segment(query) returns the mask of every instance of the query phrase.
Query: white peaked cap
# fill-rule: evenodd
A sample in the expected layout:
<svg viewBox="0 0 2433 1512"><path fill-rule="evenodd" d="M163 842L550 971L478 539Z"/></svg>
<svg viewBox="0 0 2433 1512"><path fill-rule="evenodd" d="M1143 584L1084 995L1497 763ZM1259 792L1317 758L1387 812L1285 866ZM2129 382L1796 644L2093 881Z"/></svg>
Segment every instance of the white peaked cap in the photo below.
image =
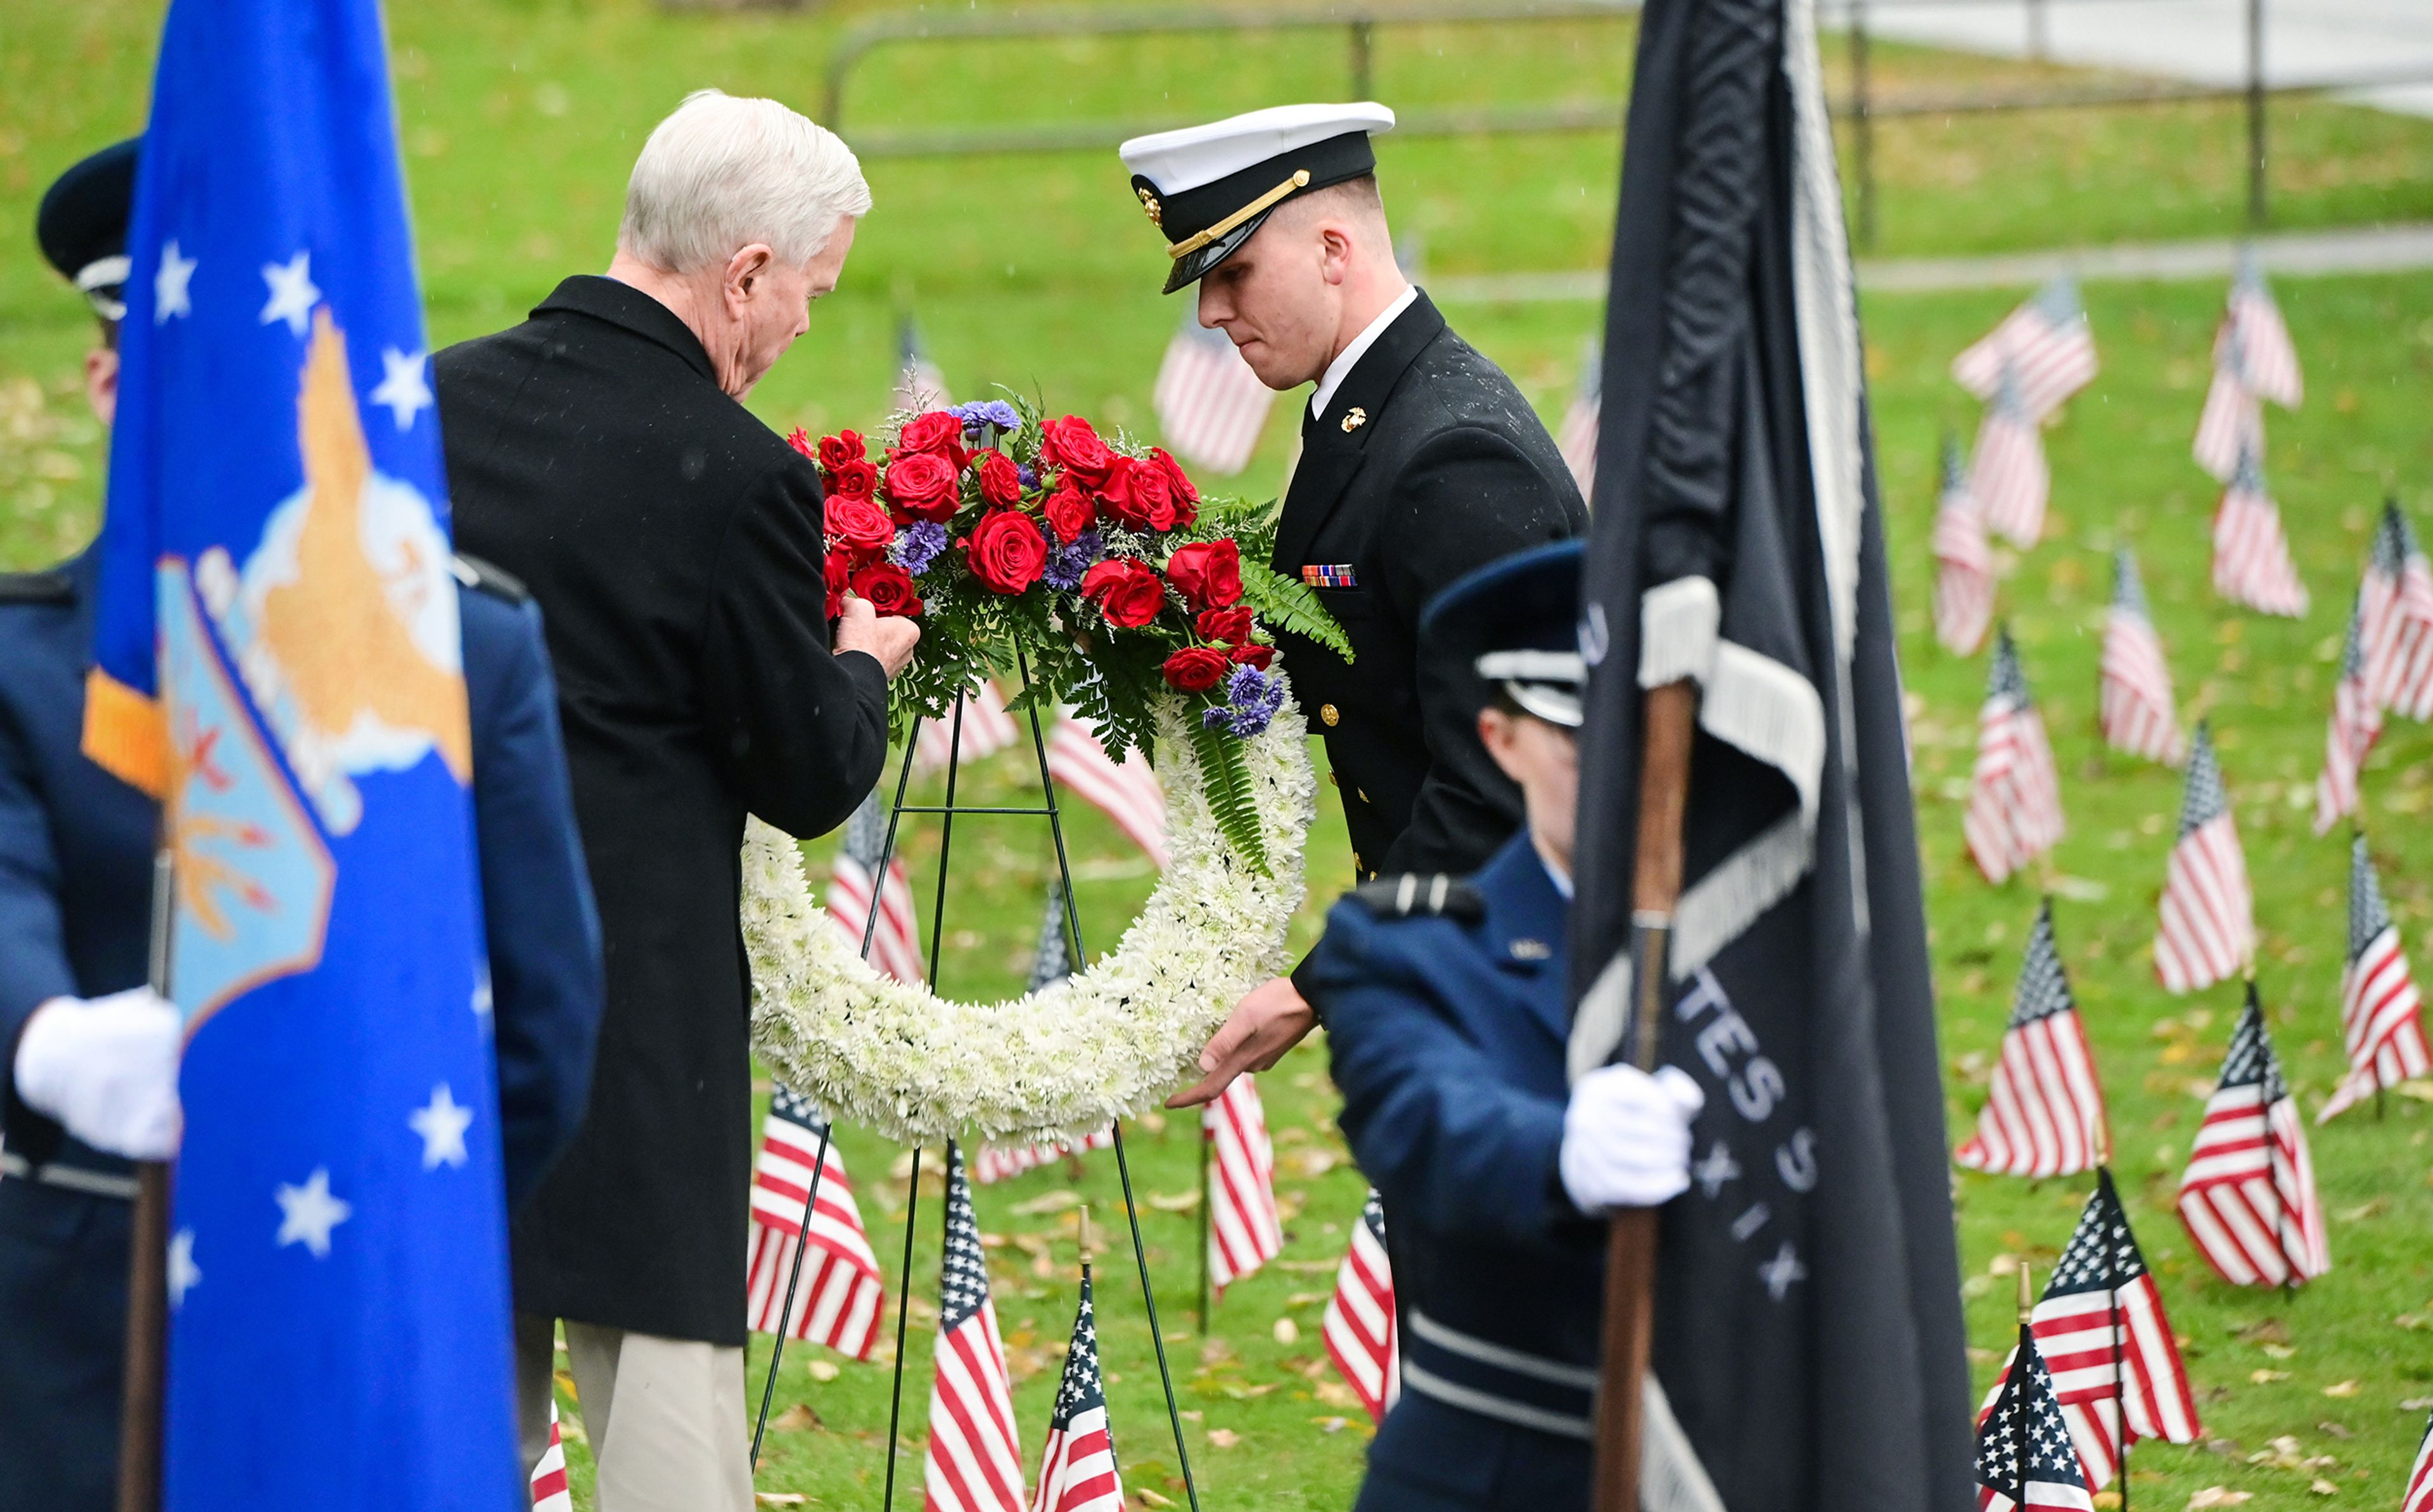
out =
<svg viewBox="0 0 2433 1512"><path fill-rule="evenodd" d="M1299 104L1263 109L1211 123L1133 138L1121 144L1117 151L1127 168L1156 184L1161 192L1171 195L1198 188L1286 153L1355 131L1375 134L1392 130L1396 118L1393 110L1373 101L1339 104Z"/></svg>

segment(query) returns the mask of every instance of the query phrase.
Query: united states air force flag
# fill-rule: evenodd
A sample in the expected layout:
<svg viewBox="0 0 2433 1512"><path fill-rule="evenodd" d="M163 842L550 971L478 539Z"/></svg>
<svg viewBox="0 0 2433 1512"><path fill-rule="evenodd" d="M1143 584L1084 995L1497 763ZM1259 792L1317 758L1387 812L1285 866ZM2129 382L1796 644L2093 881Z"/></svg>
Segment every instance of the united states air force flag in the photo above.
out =
<svg viewBox="0 0 2433 1512"><path fill-rule="evenodd" d="M375 0L172 0L139 173L86 747L94 759L164 799L175 862L171 991L189 1026L180 1082L186 1127L175 1178L164 1503L170 1508L503 1508L514 1492L502 1199L471 841L469 742L441 462Z"/></svg>

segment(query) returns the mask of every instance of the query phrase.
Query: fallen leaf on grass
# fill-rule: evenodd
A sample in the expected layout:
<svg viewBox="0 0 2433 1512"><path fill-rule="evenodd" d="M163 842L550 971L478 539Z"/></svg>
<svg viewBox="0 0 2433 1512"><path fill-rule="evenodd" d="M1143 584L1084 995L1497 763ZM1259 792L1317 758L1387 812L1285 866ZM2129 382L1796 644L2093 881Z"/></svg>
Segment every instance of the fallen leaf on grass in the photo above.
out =
<svg viewBox="0 0 2433 1512"><path fill-rule="evenodd" d="M2355 1379L2348 1379L2322 1388L2322 1394L2329 1398L2347 1398L2356 1396L2361 1388L2360 1382Z"/></svg>
<svg viewBox="0 0 2433 1512"><path fill-rule="evenodd" d="M2402 1082L2394 1089L2404 1096L2419 1101L2433 1102L2433 1079L2417 1079Z"/></svg>
<svg viewBox="0 0 2433 1512"><path fill-rule="evenodd" d="M807 1369L812 1379L823 1384L835 1381L841 1373L840 1368L833 1362L823 1359L813 1359L808 1363Z"/></svg>
<svg viewBox="0 0 2433 1512"><path fill-rule="evenodd" d="M2203 1509L2243 1504L2252 1499L2252 1493L2244 1491L2232 1491L2223 1487L2216 1486L2201 1489L2192 1495L2186 1504L2189 1512L2200 1512Z"/></svg>
<svg viewBox="0 0 2433 1512"><path fill-rule="evenodd" d="M2290 1374L2288 1371L2259 1368L2251 1372L2249 1379L2252 1384L2264 1385L2288 1380Z"/></svg>
<svg viewBox="0 0 2433 1512"><path fill-rule="evenodd" d="M806 1403L795 1403L771 1420L771 1427L778 1431L796 1432L825 1428L824 1422L814 1409Z"/></svg>
<svg viewBox="0 0 2433 1512"><path fill-rule="evenodd" d="M1228 1449L1239 1445L1240 1437L1237 1432L1228 1429L1216 1428L1207 1430L1206 1436L1211 1444L1221 1449Z"/></svg>
<svg viewBox="0 0 2433 1512"><path fill-rule="evenodd" d="M2353 1432L2340 1422L2330 1420L2319 1421L2318 1430L2337 1439L2347 1439L2354 1436Z"/></svg>
<svg viewBox="0 0 2433 1512"><path fill-rule="evenodd" d="M1055 1214L1079 1206L1081 1201L1080 1195L1071 1189L1056 1189L1011 1207L1008 1211L1018 1216L1038 1216Z"/></svg>
<svg viewBox="0 0 2433 1512"><path fill-rule="evenodd" d="M2344 1222L2356 1222L2376 1216L2388 1210L2389 1204L2386 1198L2377 1198L2362 1204L2339 1211L2335 1215L2338 1219Z"/></svg>
<svg viewBox="0 0 2433 1512"><path fill-rule="evenodd" d="M1294 1319L1287 1316L1277 1317L1271 1329L1271 1335L1278 1344L1290 1345L1298 1342L1300 1336L1298 1326Z"/></svg>
<svg viewBox="0 0 2433 1512"><path fill-rule="evenodd" d="M2258 1347L2269 1358L2276 1360L2287 1360L2292 1358L2298 1351L2294 1346L2283 1344L2264 1344Z"/></svg>
<svg viewBox="0 0 2433 1512"><path fill-rule="evenodd" d="M1311 1419L1323 1433L1332 1434L1338 1432L1348 1425L1348 1419L1340 1416L1319 1417Z"/></svg>
<svg viewBox="0 0 2433 1512"><path fill-rule="evenodd" d="M1175 1507L1178 1504L1148 1487L1136 1485L1130 1489L1148 1505L1158 1508Z"/></svg>
<svg viewBox="0 0 2433 1512"><path fill-rule="evenodd" d="M755 1492L756 1504L767 1505L805 1505L811 1500L807 1494L788 1492Z"/></svg>
<svg viewBox="0 0 2433 1512"><path fill-rule="evenodd" d="M2273 1317L2234 1331L2234 1336L2244 1342L2259 1345L2283 1345L2288 1343L2289 1337L2286 1324L2280 1317Z"/></svg>
<svg viewBox="0 0 2433 1512"><path fill-rule="evenodd" d="M2114 1488L2094 1493L2091 1499L2093 1506L2100 1512L2111 1512L2120 1506L2121 1501L2120 1493Z"/></svg>
<svg viewBox="0 0 2433 1512"><path fill-rule="evenodd" d="M2310 1482L2309 1489L2314 1495L2332 1496L2339 1494L2339 1487L2333 1483L2318 1476Z"/></svg>
<svg viewBox="0 0 2433 1512"><path fill-rule="evenodd" d="M1351 1407L1359 1405L1359 1400L1354 1392L1346 1385L1334 1381L1323 1381L1316 1384L1313 1396L1322 1404L1333 1407Z"/></svg>
<svg viewBox="0 0 2433 1512"><path fill-rule="evenodd" d="M1196 1189L1173 1194L1151 1194L1147 1200L1148 1206L1156 1211L1169 1213L1186 1213L1198 1210L1201 1196Z"/></svg>
<svg viewBox="0 0 2433 1512"><path fill-rule="evenodd" d="M2413 1412L2422 1412L2433 1408L2433 1397L2418 1397L2402 1400L2398 1404L2399 1410Z"/></svg>

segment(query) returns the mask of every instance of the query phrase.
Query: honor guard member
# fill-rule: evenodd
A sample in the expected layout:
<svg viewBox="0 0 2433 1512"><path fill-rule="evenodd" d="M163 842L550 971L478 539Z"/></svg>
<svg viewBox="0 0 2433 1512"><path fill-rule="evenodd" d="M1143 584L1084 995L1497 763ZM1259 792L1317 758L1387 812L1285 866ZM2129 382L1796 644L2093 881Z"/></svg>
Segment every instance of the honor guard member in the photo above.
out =
<svg viewBox="0 0 2433 1512"><path fill-rule="evenodd" d="M102 1512L113 1504L134 1184L129 1159L168 1159L177 1147L180 1015L146 986L158 806L84 757L80 750L97 562L91 548L50 571L0 575L0 1512ZM536 608L504 574L460 559L457 571L507 1199L519 1199L581 1124L602 998L599 931L569 793L553 680ZM101 345L86 356L87 397L105 426L114 415L120 300L137 143L127 141L75 165L44 195L37 222L43 255L83 293L101 322Z"/></svg>
<svg viewBox="0 0 2433 1512"><path fill-rule="evenodd" d="M1465 874L1478 867L1521 820L1520 795L1472 739L1468 670L1432 678L1421 669L1417 634L1421 608L1464 571L1533 545L1585 533L1587 511L1554 441L1508 377L1456 334L1396 264L1370 138L1394 127L1389 108L1362 104L1285 106L1129 141L1118 148L1142 209L1167 239L1167 294L1197 283L1199 324L1222 331L1271 390L1316 382L1302 425L1300 457L1284 497L1272 567L1313 588L1353 644L1352 663L1306 638L1280 633L1297 698L1324 739L1361 878L1404 872ZM1238 1073L1268 1067L1316 1022L1297 973L1248 994L1200 1058L1205 1079L1174 1100L1182 1106L1211 1099Z"/></svg>
<svg viewBox="0 0 2433 1512"><path fill-rule="evenodd" d="M1566 541L1483 568L1450 589L1428 612L1429 643L1485 679L1474 739L1524 795L1525 824L1470 879L1409 873L1374 878L1336 904L1302 974L1325 1017L1345 1135L1388 1214L1401 1334L1403 1392L1373 1443L1359 1512L1507 1508L1549 1512L1588 1507L1608 1211L1664 1202L1688 1186L1691 1119L1704 1103L1695 1082L1670 1066L1653 1076L1618 1063L1566 1085L1568 909L1584 666L1574 641L1581 546Z"/></svg>

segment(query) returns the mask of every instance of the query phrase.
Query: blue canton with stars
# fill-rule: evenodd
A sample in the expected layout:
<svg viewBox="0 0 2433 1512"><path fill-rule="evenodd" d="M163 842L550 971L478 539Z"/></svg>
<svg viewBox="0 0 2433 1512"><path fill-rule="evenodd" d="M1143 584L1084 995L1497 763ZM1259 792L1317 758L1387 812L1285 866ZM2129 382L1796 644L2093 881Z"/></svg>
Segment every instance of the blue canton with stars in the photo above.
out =
<svg viewBox="0 0 2433 1512"><path fill-rule="evenodd" d="M2016 988L2009 1027L2015 1029L2076 1008L2056 946L2049 899L2041 907L2031 934Z"/></svg>
<svg viewBox="0 0 2433 1512"><path fill-rule="evenodd" d="M1977 1482L2015 1505L2089 1507L2080 1459L2057 1402L2049 1371L2027 1330L2022 1328L2019 1347L2024 1371L2016 1364L1978 1435ZM2032 1500L2028 1489L2032 1483L2044 1489Z"/></svg>
<svg viewBox="0 0 2433 1512"><path fill-rule="evenodd" d="M1056 1402L1051 1414L1051 1432L1069 1431L1075 1419L1084 1413L1104 1406L1105 1401L1096 1334L1092 1285L1089 1271L1085 1266L1080 1285L1080 1303Z"/></svg>
<svg viewBox="0 0 2433 1512"><path fill-rule="evenodd" d="M2255 986L2250 981L2243 1011L2237 1024L2219 1083L2220 1089L2260 1085L2263 1103L2268 1107L2288 1096L2288 1090L2271 1048Z"/></svg>
<svg viewBox="0 0 2433 1512"><path fill-rule="evenodd" d="M2209 730L2209 724L2200 721L2190 750L2186 777L2186 793L2177 836L2181 839L2228 811L2226 790Z"/></svg>
<svg viewBox="0 0 2433 1512"><path fill-rule="evenodd" d="M949 1334L978 1314L990 1299L984 1253L976 1221L964 1161L958 1144L949 1143L944 1253L942 1267L941 1335Z"/></svg>
<svg viewBox="0 0 2433 1512"><path fill-rule="evenodd" d="M2048 1300L2069 1295L2121 1290L2148 1271L2108 1169L2099 1169L2098 1187L2084 1209L2070 1242L2057 1263L2043 1297Z"/></svg>
<svg viewBox="0 0 2433 1512"><path fill-rule="evenodd" d="M164 1490L167 1511L500 1512L517 1498L505 1221L469 794L470 759L438 430L377 0L170 0L137 177L94 654L133 731L161 732L179 857L172 995L191 1022L179 1077L185 1130L174 1179Z"/></svg>

